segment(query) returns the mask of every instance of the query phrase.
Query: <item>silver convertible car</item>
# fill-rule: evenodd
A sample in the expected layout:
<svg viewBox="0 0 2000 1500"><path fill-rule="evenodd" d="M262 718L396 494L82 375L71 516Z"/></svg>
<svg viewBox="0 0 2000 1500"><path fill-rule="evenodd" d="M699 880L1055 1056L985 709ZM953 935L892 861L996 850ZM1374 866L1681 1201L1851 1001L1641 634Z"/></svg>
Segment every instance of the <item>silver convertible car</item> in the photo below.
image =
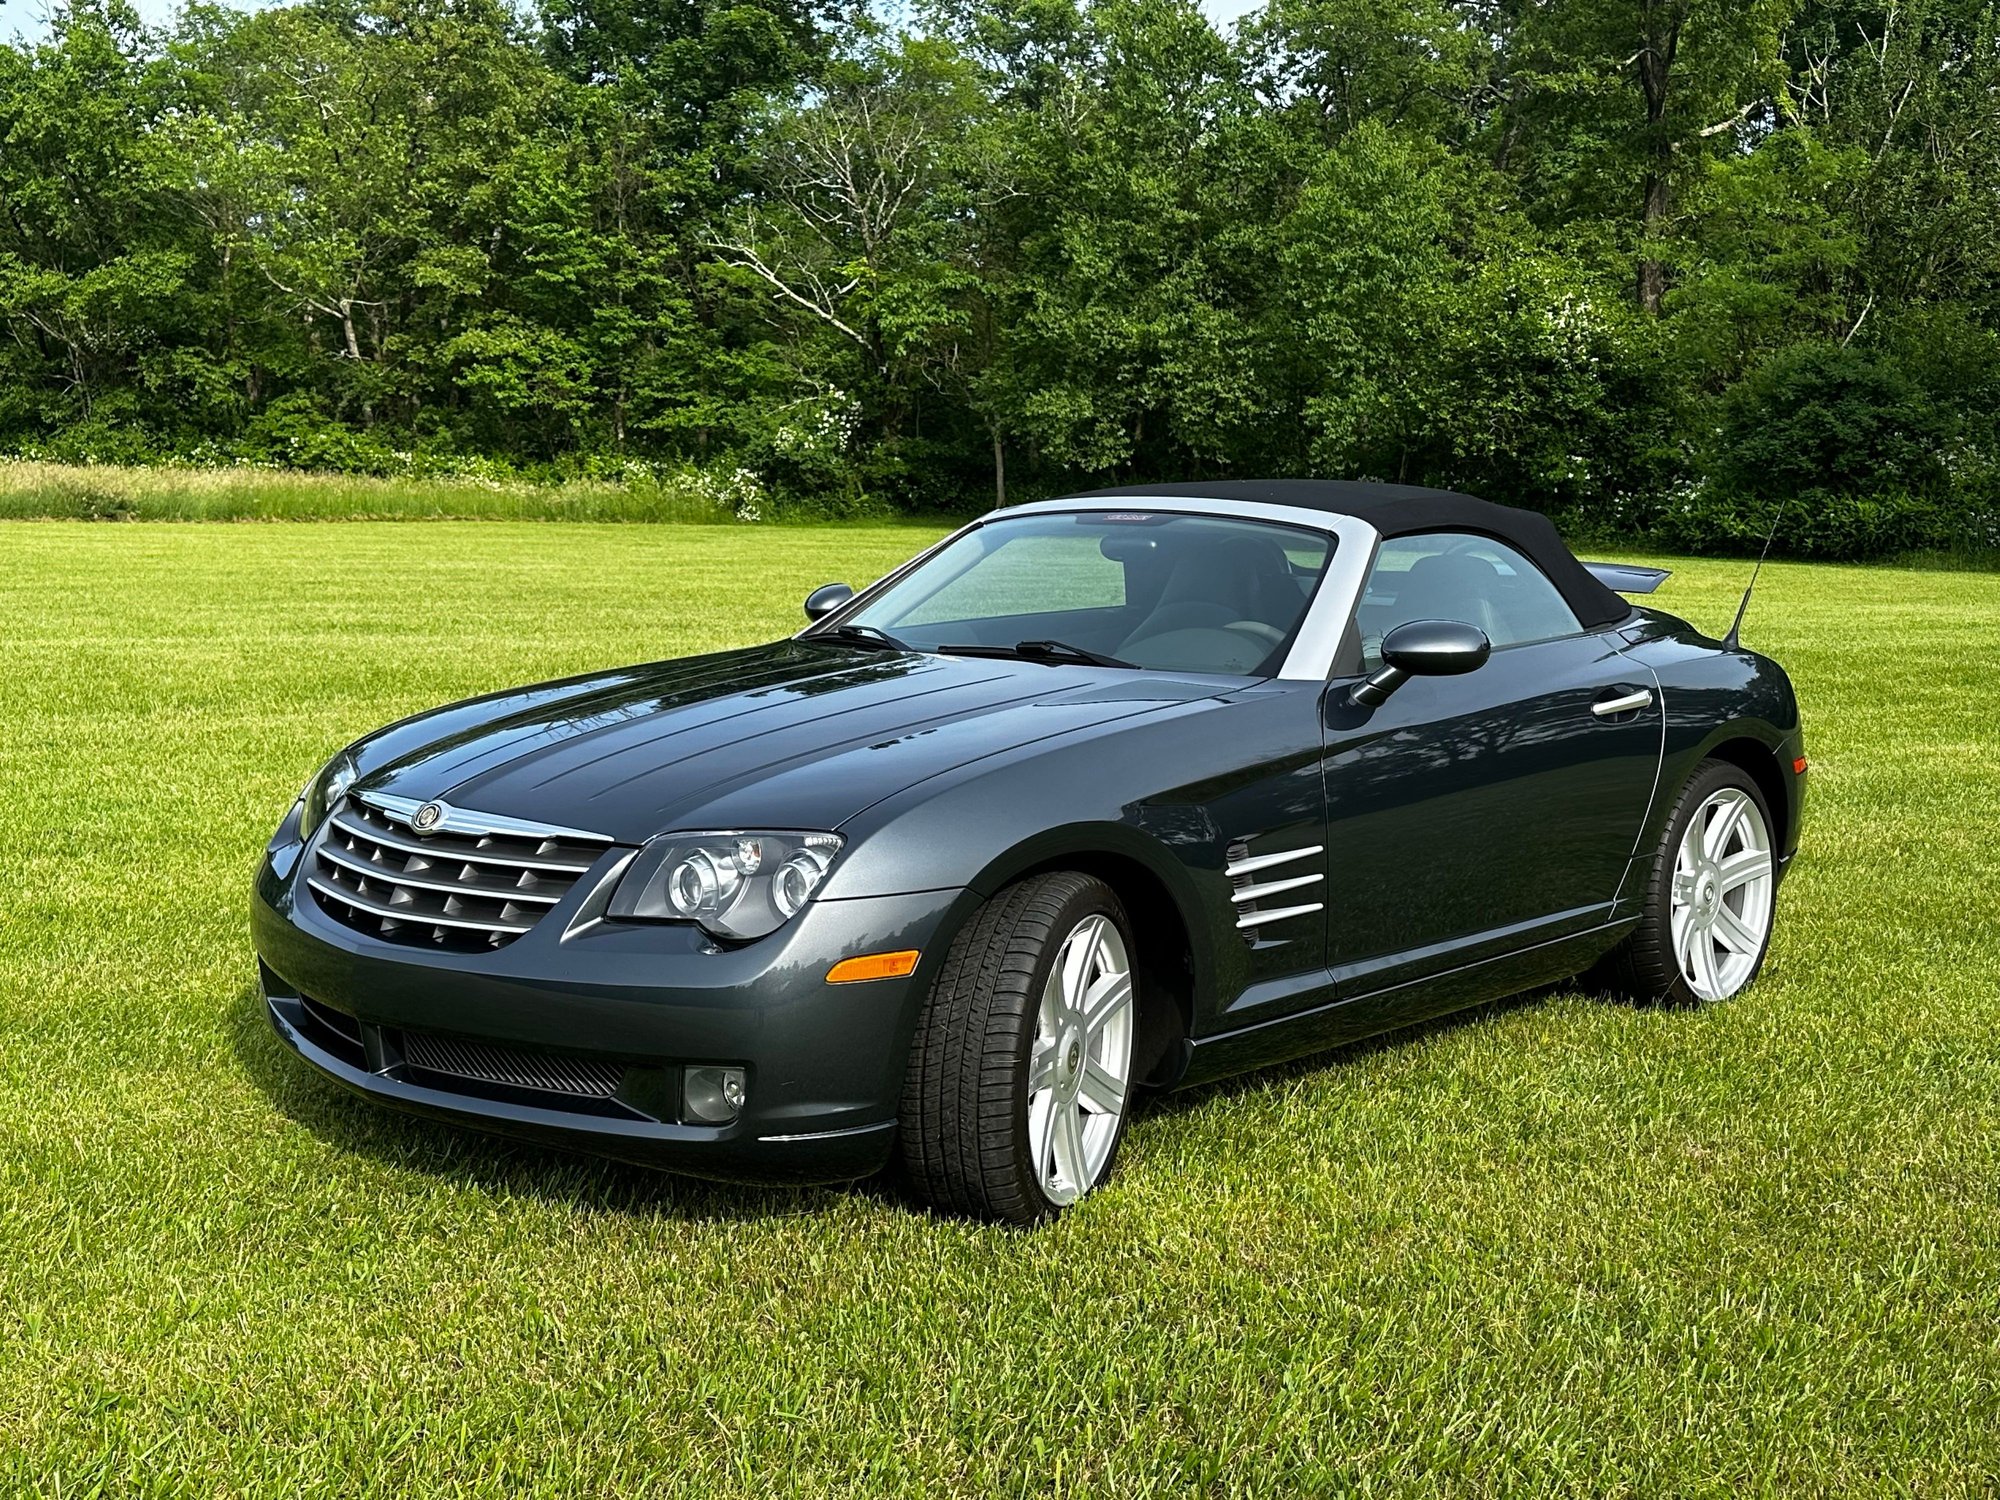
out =
<svg viewBox="0 0 2000 1500"><path fill-rule="evenodd" d="M1571 975L1651 1001L1715 1002L1751 984L1768 949L1779 883L1798 843L1807 771L1793 686L1775 662L1626 598L1664 575L1578 563L1543 516L1445 492L1376 485L1269 481L1098 491L982 516L866 589L820 588L797 636L744 650L615 669L453 704L360 737L315 774L273 836L254 885L252 925L271 1022L307 1064L371 1100L438 1119L712 1177L845 1181L892 1167L921 1199L956 1212L1027 1224L1050 1216L1106 1181L1138 1092L1212 1080Z"/></svg>

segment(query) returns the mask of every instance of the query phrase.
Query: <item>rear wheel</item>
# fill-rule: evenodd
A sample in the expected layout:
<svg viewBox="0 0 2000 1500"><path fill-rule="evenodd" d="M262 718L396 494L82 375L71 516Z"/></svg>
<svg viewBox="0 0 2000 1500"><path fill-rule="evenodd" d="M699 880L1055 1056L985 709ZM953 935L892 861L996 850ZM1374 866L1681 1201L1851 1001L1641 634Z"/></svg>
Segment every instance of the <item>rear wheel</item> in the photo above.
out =
<svg viewBox="0 0 2000 1500"><path fill-rule="evenodd" d="M957 937L920 1013L901 1109L900 1134L904 1175L917 1194L942 1209L1022 1225L1048 1218L1107 1178L1129 1114L1138 1015L1129 924L1114 891L1095 878L1066 872L1032 877L1000 892Z"/></svg>
<svg viewBox="0 0 2000 1500"><path fill-rule="evenodd" d="M1744 770L1726 761L1708 760L1697 768L1678 800L1648 880L1640 923L1606 960L1606 976L1614 986L1634 998L1690 1005L1731 998L1755 980L1768 950L1775 914L1776 870L1771 821L1761 792Z"/></svg>

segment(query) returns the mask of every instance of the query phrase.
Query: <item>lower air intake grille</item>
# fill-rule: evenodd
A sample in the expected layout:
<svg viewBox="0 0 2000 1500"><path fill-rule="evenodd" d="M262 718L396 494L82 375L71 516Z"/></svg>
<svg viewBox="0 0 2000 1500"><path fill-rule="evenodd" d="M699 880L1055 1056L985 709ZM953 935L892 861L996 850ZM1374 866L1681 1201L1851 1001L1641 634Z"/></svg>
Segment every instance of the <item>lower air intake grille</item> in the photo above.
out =
<svg viewBox="0 0 2000 1500"><path fill-rule="evenodd" d="M405 1032L402 1039L406 1064L421 1070L474 1081L589 1099L607 1099L615 1095L623 1080L624 1068L616 1064L429 1033Z"/></svg>

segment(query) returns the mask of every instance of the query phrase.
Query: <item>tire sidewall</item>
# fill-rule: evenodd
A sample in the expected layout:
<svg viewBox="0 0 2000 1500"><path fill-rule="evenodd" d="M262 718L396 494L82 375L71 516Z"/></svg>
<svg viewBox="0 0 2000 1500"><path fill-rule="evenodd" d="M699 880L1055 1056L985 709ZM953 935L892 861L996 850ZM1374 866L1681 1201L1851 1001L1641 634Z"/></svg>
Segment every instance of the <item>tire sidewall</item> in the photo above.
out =
<svg viewBox="0 0 2000 1500"><path fill-rule="evenodd" d="M1673 879L1679 849L1696 814L1715 793L1729 788L1748 794L1775 846L1775 830L1766 796L1749 773L1723 760L1704 761L1683 789L1657 854L1647 909L1642 918L1672 972L1672 981L1662 998L1675 1005L1698 1007L1724 1003L1697 995L1688 982L1673 941L1671 920ZM1776 848L1772 848L1773 870L1772 916L1757 955L1743 983L1726 999L1733 999L1755 984L1764 966L1776 928Z"/></svg>
<svg viewBox="0 0 2000 1500"><path fill-rule="evenodd" d="M1066 940L1079 924L1095 914L1110 920L1124 944L1135 990L1140 981L1140 966L1135 937L1128 917L1112 888L1091 877L1062 903L1051 926L1050 938L1034 962L1028 992L1031 1001L1014 1042L1012 1125L1015 1161L1022 1178L1021 1189L1044 1217L1052 1217L1086 1198L1108 1179L1115 1169L1132 1111L1137 1079L1129 1081L1124 1104L1104 1165L1096 1179L1069 1204L1056 1203L1044 1193L1038 1166L1031 1151L1028 1126L1029 1092L1027 1087L1028 1071L1037 1028L1041 998Z"/></svg>

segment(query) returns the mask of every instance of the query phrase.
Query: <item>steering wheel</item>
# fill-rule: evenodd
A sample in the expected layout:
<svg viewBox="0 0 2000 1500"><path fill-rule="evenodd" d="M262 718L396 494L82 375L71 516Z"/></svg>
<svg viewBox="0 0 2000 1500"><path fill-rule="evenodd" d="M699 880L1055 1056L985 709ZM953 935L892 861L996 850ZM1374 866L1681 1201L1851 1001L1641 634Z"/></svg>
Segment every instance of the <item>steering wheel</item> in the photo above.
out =
<svg viewBox="0 0 2000 1500"><path fill-rule="evenodd" d="M1241 619L1226 624L1222 629L1251 635L1263 640L1274 646L1282 644L1285 638L1285 633L1264 622L1246 619Z"/></svg>

